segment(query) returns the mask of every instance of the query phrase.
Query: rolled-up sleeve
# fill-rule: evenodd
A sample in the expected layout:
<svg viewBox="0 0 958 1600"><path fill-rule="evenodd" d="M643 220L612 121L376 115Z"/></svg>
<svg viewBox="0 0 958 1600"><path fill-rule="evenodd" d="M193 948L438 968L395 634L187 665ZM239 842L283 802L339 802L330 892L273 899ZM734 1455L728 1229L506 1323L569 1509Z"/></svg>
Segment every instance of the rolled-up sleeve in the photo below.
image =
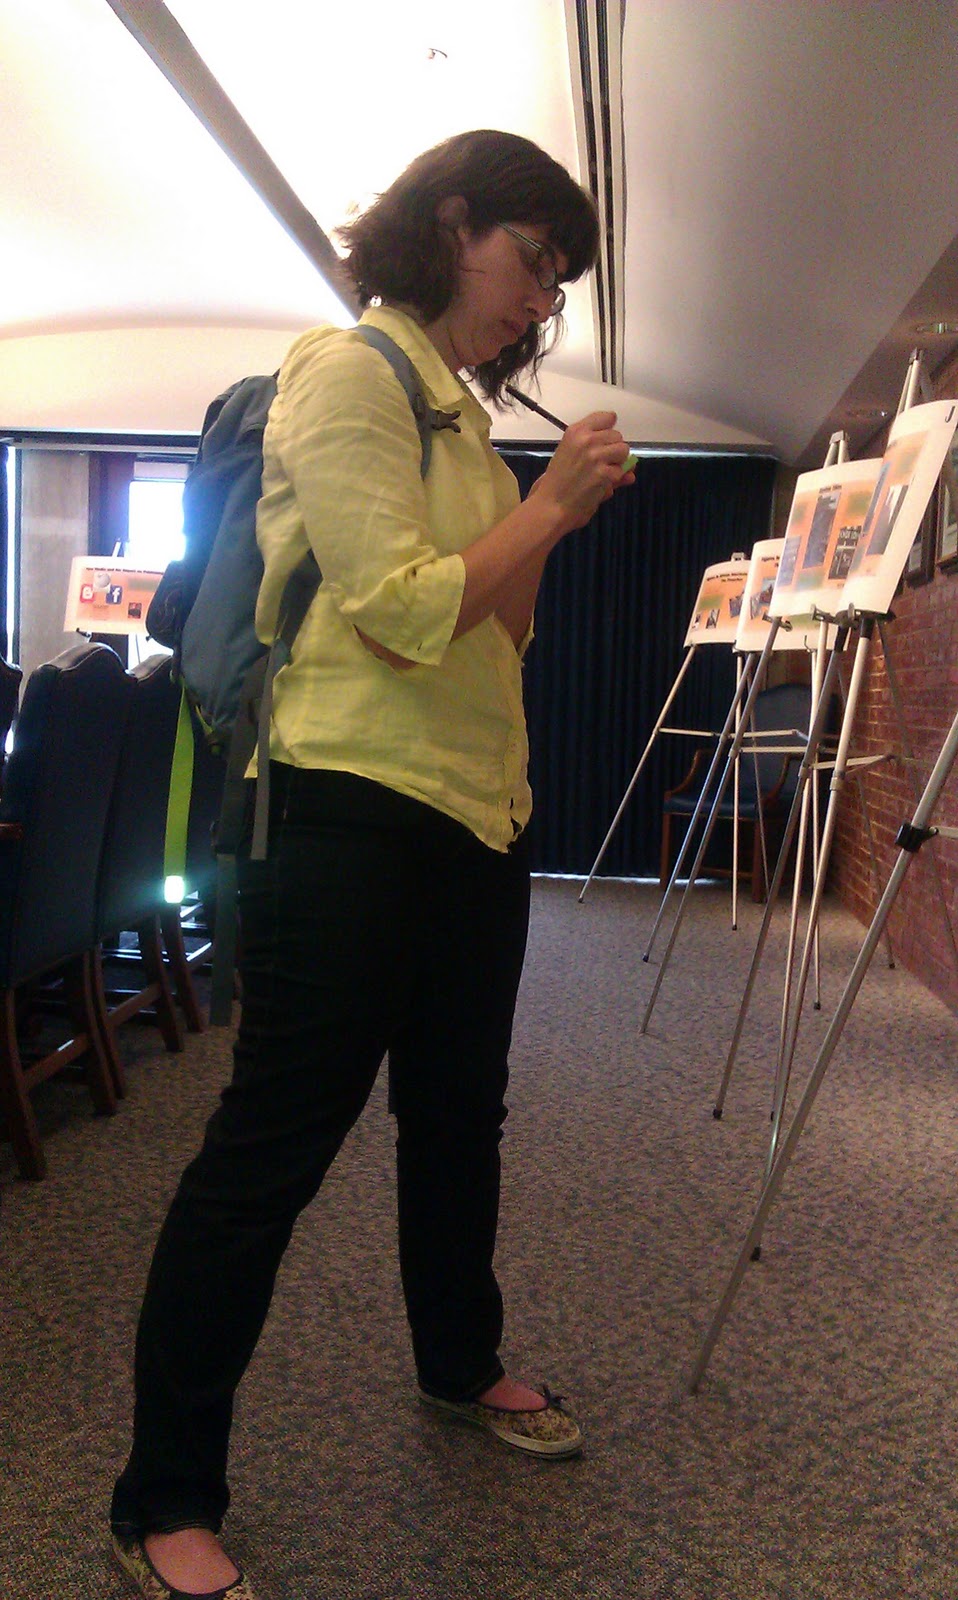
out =
<svg viewBox="0 0 958 1600"><path fill-rule="evenodd" d="M344 619L384 647L424 666L440 663L459 617L465 574L460 554L440 554L430 536L425 490L420 471L421 441L407 396L385 359L355 336L340 332L335 336L295 347L281 377L280 390L270 418L270 444L292 489L307 538L323 574L325 589Z"/></svg>

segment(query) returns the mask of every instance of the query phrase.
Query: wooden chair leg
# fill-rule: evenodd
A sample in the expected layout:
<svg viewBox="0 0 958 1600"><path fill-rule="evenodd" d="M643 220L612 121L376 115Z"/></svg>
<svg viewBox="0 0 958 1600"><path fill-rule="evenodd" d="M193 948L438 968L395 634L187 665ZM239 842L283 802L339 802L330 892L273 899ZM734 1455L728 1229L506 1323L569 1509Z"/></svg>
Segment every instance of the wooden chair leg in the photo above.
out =
<svg viewBox="0 0 958 1600"><path fill-rule="evenodd" d="M194 986L184 943L178 907L173 907L161 914L160 920L164 944L173 978L177 999L184 1013L187 1029L196 1033L204 1031L205 1024Z"/></svg>
<svg viewBox="0 0 958 1600"><path fill-rule="evenodd" d="M163 947L159 917L154 915L138 927L137 932L139 947L149 985L156 990L155 1006L158 1024L167 1049L173 1051L183 1051L185 1043L183 1029L174 1005L173 996L163 956Z"/></svg>
<svg viewBox="0 0 958 1600"><path fill-rule="evenodd" d="M123 1070L116 1049L115 1041L102 997L102 972L98 949L89 951L66 967L64 979L69 1005L77 1026L86 1036L89 1046L84 1056L85 1075L96 1110L102 1114L112 1114L116 1111L118 1092L117 1083L124 1084Z"/></svg>
<svg viewBox="0 0 958 1600"><path fill-rule="evenodd" d="M21 1175L24 1179L39 1180L46 1176L47 1167L39 1133L24 1080L17 1039L15 1011L15 990L5 989L2 993L2 1015L0 1019L0 1106Z"/></svg>
<svg viewBox="0 0 958 1600"><path fill-rule="evenodd" d="M102 961L102 948L98 944L90 959L89 985L96 1037L99 1041L101 1053L106 1061L111 1082L117 1099L124 1098L126 1093L125 1072L117 1045L116 1032L110 1017L106 997Z"/></svg>

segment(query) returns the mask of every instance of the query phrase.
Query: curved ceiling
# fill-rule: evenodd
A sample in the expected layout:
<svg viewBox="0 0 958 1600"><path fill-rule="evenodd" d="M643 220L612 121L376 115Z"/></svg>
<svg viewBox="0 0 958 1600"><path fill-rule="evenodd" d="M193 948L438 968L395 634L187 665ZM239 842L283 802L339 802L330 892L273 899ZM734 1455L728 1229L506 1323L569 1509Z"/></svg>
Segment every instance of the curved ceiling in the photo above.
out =
<svg viewBox="0 0 958 1600"><path fill-rule="evenodd" d="M0 179L0 428L196 431L208 396L244 371L278 360L292 335L320 318L350 318L291 232L284 193L326 234L427 145L464 126L497 125L532 136L605 196L608 233L600 287L572 286L565 339L543 368L542 399L552 409L603 401L602 376L617 378L613 399L635 441L772 449L787 462L816 465L832 430L847 428L853 453L897 400L917 321L958 319L958 254L952 161L958 0L863 5L852 0L530 0L489 0L470 8L429 0L368 0L361 13L305 0L115 0L0 0L0 77L4 106ZM181 32L234 114L225 143L237 160L257 149L265 162L249 180L188 106L182 60L179 93L128 28L149 32L168 24ZM496 423L503 435L548 437L550 428L510 415ZM932 369L956 344L950 335L926 341Z"/></svg>

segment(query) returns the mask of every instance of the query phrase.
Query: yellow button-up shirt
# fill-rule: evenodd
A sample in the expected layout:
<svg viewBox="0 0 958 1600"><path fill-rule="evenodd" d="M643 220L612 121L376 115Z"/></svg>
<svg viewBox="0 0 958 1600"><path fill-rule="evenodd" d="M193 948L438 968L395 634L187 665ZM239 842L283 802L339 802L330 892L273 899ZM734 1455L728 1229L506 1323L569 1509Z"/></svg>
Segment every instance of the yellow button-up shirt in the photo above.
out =
<svg viewBox="0 0 958 1600"><path fill-rule="evenodd" d="M531 815L520 653L495 615L452 642L465 582L461 551L513 509L519 498L516 480L489 443L490 418L411 318L389 307L366 310L362 319L388 333L413 361L431 406L459 413L459 431L434 431L428 476L422 480L420 439L407 396L385 359L352 330L318 327L297 339L285 359L265 435L263 489L257 517L257 537L266 567L255 618L260 640L270 642L286 578L311 546L324 577L284 667L275 679L271 755L293 766L342 770L372 779L454 817L494 849L506 849ZM416 665L396 671L364 647L357 630Z"/></svg>

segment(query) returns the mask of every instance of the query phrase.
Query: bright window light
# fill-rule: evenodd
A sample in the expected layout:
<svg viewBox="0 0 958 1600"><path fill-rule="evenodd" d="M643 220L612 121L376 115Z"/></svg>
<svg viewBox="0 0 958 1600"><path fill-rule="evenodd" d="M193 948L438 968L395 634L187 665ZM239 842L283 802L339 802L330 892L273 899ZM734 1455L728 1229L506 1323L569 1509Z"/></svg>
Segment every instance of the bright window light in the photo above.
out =
<svg viewBox="0 0 958 1600"><path fill-rule="evenodd" d="M129 507L129 534L125 554L148 570L163 571L171 560L182 559L185 552L182 512L183 481L174 479L155 479L135 478L130 484Z"/></svg>

